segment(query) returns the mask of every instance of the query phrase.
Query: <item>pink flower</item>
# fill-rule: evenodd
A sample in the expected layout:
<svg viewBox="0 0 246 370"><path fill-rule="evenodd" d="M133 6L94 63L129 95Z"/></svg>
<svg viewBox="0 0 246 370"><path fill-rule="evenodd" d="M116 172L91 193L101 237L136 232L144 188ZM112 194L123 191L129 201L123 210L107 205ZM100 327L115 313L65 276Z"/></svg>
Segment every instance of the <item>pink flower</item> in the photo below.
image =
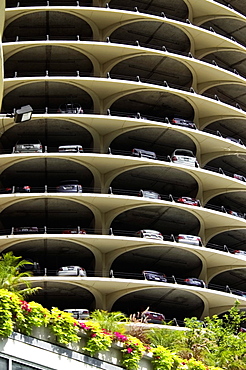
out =
<svg viewBox="0 0 246 370"><path fill-rule="evenodd" d="M118 332L114 332L115 339L116 339L123 342L127 340L127 337L124 335Z"/></svg>
<svg viewBox="0 0 246 370"><path fill-rule="evenodd" d="M92 333L91 335L92 339L94 337L96 337L96 333Z"/></svg>
<svg viewBox="0 0 246 370"><path fill-rule="evenodd" d="M132 348L128 347L127 350L128 353L130 353L134 350Z"/></svg>

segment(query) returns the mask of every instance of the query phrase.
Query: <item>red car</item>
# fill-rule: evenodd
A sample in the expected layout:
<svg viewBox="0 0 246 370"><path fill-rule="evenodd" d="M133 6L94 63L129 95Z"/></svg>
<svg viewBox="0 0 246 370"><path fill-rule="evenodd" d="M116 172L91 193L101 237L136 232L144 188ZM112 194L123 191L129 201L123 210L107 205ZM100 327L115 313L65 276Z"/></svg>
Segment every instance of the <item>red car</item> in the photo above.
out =
<svg viewBox="0 0 246 370"><path fill-rule="evenodd" d="M196 198L186 197L181 197L176 200L176 201L180 203L186 204L194 206L200 206L200 204L199 200L195 199Z"/></svg>
<svg viewBox="0 0 246 370"><path fill-rule="evenodd" d="M151 311L144 311L141 315L141 319L145 322L149 323L162 324L165 320L165 316L161 313L159 313Z"/></svg>
<svg viewBox="0 0 246 370"><path fill-rule="evenodd" d="M62 234L86 234L86 231L82 229L76 228L72 228L64 230L63 229Z"/></svg>

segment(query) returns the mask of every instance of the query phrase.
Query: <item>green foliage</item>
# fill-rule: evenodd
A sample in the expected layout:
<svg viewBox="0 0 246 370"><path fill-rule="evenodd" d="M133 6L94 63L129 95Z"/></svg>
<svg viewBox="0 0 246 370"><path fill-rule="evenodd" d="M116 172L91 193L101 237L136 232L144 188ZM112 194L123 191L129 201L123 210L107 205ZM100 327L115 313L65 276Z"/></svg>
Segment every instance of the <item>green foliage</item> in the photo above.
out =
<svg viewBox="0 0 246 370"><path fill-rule="evenodd" d="M19 296L12 292L2 289L0 289L0 336L4 337L8 336L15 330L24 334L30 335L31 331L34 326L38 327L42 326L46 326L49 320L49 311L44 308L39 304L35 302L31 302L29 303L20 299Z"/></svg>
<svg viewBox="0 0 246 370"><path fill-rule="evenodd" d="M178 363L179 365L178 357L172 352L166 348L161 345L157 345L156 347L151 350L153 351L151 351L153 355L152 360L153 370L172 370L173 368L177 368Z"/></svg>
<svg viewBox="0 0 246 370"><path fill-rule="evenodd" d="M15 257L11 251L7 253L0 256L0 289L5 289L16 293L23 297L34 293L41 289L40 287L32 288L31 289L30 284L25 278L30 276L33 274L30 272L20 272L22 266L27 264L31 264L31 262L25 260L21 260L22 257ZM21 290L20 288L20 284L24 285L27 287Z"/></svg>
<svg viewBox="0 0 246 370"><path fill-rule="evenodd" d="M177 350L181 348L184 341L185 335L184 337L184 332L180 330L172 330L165 328L151 328L146 334L146 336L152 347L156 347L160 345L161 346L169 348L171 350Z"/></svg>
<svg viewBox="0 0 246 370"><path fill-rule="evenodd" d="M86 324L82 324L81 326L87 335L88 336L88 340L85 347L82 349L90 353L91 357L92 356L97 352L110 350L109 349L112 343L112 333L111 333L104 329L102 329L100 323L95 322L91 321L87 321Z"/></svg>
<svg viewBox="0 0 246 370"><path fill-rule="evenodd" d="M0 336L3 337L7 337L12 333L14 329L15 321L16 317L22 317L22 314L20 306L20 301L19 297L15 294L6 290L2 289L0 289Z"/></svg>
<svg viewBox="0 0 246 370"><path fill-rule="evenodd" d="M92 312L90 316L92 320L97 322L100 324L101 328L105 329L107 331L115 332L119 332L123 333L125 330L125 323L129 321L128 320L126 316L122 313L118 311L116 312L110 312L103 310L96 310Z"/></svg>
<svg viewBox="0 0 246 370"><path fill-rule="evenodd" d="M242 333L238 331L242 322L245 322L246 316L245 312L240 311L238 302L233 306L226 315L220 318L216 315L204 318L205 327L200 327L196 319L186 319L186 324L190 330L186 332L187 347L191 350L193 357L203 360L205 364L212 366L218 366L228 370L246 370L246 333Z"/></svg>
<svg viewBox="0 0 246 370"><path fill-rule="evenodd" d="M126 369L131 370L137 370L138 368L139 363L142 357L146 350L146 346L137 338L133 337L129 335L126 341L124 341L124 347L122 351L122 364Z"/></svg>
<svg viewBox="0 0 246 370"><path fill-rule="evenodd" d="M64 344L66 345L73 342L77 343L80 339L78 336L78 322L70 315L72 314L62 311L55 307L53 307L50 313L49 322L48 321L48 326L53 334L55 335L58 343Z"/></svg>
<svg viewBox="0 0 246 370"><path fill-rule="evenodd" d="M17 315L16 320L16 329L22 333L28 335L30 335L33 327L38 327L45 326L45 328L48 324L50 319L50 315L49 310L46 309L41 305L33 301L29 303L21 300L20 302L21 312L22 310L22 315Z"/></svg>
<svg viewBox="0 0 246 370"><path fill-rule="evenodd" d="M125 320L124 315L119 312L112 313L96 310L92 320L82 323L74 319L71 314L54 308L50 311L33 301L29 303L21 299L18 294L4 289L0 289L0 337L8 337L14 330L29 336L33 327L47 326L56 337L58 343L66 345L80 340L79 334L81 330L87 334L88 339L86 345L83 349L93 356L96 352L109 350L114 340L123 344L122 353L122 365L128 370L137 370L142 356L149 351L152 355L153 370L246 370L246 333L237 331L245 318L245 312L240 312L237 302L222 319L216 316L205 318L205 325L195 318L186 319L187 330L181 331L162 329L151 329L148 335L149 347L138 338L124 333L123 328L117 325L116 319ZM107 325L113 328L122 329L122 332L106 330L102 325ZM100 317L100 322L96 322L96 317Z"/></svg>

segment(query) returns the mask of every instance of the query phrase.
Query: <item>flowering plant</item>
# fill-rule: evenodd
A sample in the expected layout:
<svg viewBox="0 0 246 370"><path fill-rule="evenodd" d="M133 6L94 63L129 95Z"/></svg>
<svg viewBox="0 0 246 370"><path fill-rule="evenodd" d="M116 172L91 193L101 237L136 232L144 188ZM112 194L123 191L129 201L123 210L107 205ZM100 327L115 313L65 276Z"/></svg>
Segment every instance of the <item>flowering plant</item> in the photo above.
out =
<svg viewBox="0 0 246 370"><path fill-rule="evenodd" d="M93 321L87 321L86 324L82 323L81 322L80 326L87 335L88 336L88 340L85 347L82 349L88 352L93 356L96 352L102 351L109 350L110 347L112 343L112 333L110 332L105 331L107 330L101 328L100 324Z"/></svg>
<svg viewBox="0 0 246 370"><path fill-rule="evenodd" d="M25 301L21 300L19 301L22 315L18 314L16 317L16 329L22 333L28 335L30 335L33 327L35 326L36 327L47 326L49 322L50 316L49 310L45 309L42 305L37 303L33 301L29 303Z"/></svg>
<svg viewBox="0 0 246 370"><path fill-rule="evenodd" d="M78 325L78 321L73 318L70 313L69 313L62 311L55 307L53 307L50 313L50 317L49 321L48 326L53 334L55 335L58 342L66 345L73 342L77 343L80 339L78 335L79 329Z"/></svg>
<svg viewBox="0 0 246 370"><path fill-rule="evenodd" d="M128 335L126 340L123 338L122 342L124 343L124 347L122 351L122 364L127 368L125 369L133 370L138 369L138 366L141 359L143 355L146 351L146 347L138 338Z"/></svg>

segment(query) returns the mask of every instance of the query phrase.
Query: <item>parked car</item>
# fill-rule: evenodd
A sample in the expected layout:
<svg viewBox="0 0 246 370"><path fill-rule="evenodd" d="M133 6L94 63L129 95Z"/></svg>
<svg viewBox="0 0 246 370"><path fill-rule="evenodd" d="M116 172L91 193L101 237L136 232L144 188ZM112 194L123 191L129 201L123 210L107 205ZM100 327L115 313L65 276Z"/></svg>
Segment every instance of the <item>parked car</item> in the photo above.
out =
<svg viewBox="0 0 246 370"><path fill-rule="evenodd" d="M84 113L82 108L80 104L70 103L64 103L66 104L61 104L58 109L58 113L67 114L82 114Z"/></svg>
<svg viewBox="0 0 246 370"><path fill-rule="evenodd" d="M147 229L143 230L140 230L134 234L136 235L134 236L138 237L150 239L162 240L164 239L162 234L158 231L154 230Z"/></svg>
<svg viewBox="0 0 246 370"><path fill-rule="evenodd" d="M35 226L21 226L19 227L14 227L13 229L13 233L16 234L30 234L39 233L39 228Z"/></svg>
<svg viewBox="0 0 246 370"><path fill-rule="evenodd" d="M245 218L243 213L238 212L230 210L227 210L227 213L234 216L242 218Z"/></svg>
<svg viewBox="0 0 246 370"><path fill-rule="evenodd" d="M203 288L207 287L206 286L205 282L203 280L196 278L187 278L185 279L184 280L184 284L188 285L195 286Z"/></svg>
<svg viewBox="0 0 246 370"><path fill-rule="evenodd" d="M159 313L151 311L144 311L141 315L141 319L145 322L149 323L162 324L165 320L165 316L161 313Z"/></svg>
<svg viewBox="0 0 246 370"><path fill-rule="evenodd" d="M234 250L232 253L243 258L246 258L246 251L242 250Z"/></svg>
<svg viewBox="0 0 246 370"><path fill-rule="evenodd" d="M56 191L59 192L73 192L82 193L82 186L80 185L78 180L63 180L65 181L60 181L60 185L56 187Z"/></svg>
<svg viewBox="0 0 246 370"><path fill-rule="evenodd" d="M134 148L133 150L132 148L132 156L142 157L152 159L157 159L156 153L152 151L149 151L141 149Z"/></svg>
<svg viewBox="0 0 246 370"><path fill-rule="evenodd" d="M31 271L34 275L36 275L40 274L40 266L38 262L36 262L29 258L24 258L25 262L26 261L30 263L26 263L22 265L20 271L21 269L21 272Z"/></svg>
<svg viewBox="0 0 246 370"><path fill-rule="evenodd" d="M39 140L35 139L29 140L31 139L20 139L22 140L18 140L14 147L14 153L41 153L43 152L43 148L41 143Z"/></svg>
<svg viewBox="0 0 246 370"><path fill-rule="evenodd" d="M199 167L198 161L192 151L184 149L176 149L172 154L170 158L171 161L176 164L183 165L191 167Z"/></svg>
<svg viewBox="0 0 246 370"><path fill-rule="evenodd" d="M23 186L19 186L11 187L7 187L1 190L1 193L10 194L8 193L13 193L13 189L17 194L17 192L22 193L29 193L31 191L31 187L27 185Z"/></svg>
<svg viewBox="0 0 246 370"><path fill-rule="evenodd" d="M238 144L242 145L242 141L241 143L240 139L238 139L231 137L227 137L224 139L226 139L237 144Z"/></svg>
<svg viewBox="0 0 246 370"><path fill-rule="evenodd" d="M178 117L174 118L168 121L172 124L182 126L194 129L196 129L196 126L194 122L186 119L180 118L176 118Z"/></svg>
<svg viewBox="0 0 246 370"><path fill-rule="evenodd" d="M233 174L233 178L237 179L238 180L246 182L246 177L243 176L238 174Z"/></svg>
<svg viewBox="0 0 246 370"><path fill-rule="evenodd" d="M62 234L86 234L86 231L84 229L74 228L69 228L71 229L66 229L62 231Z"/></svg>
<svg viewBox="0 0 246 370"><path fill-rule="evenodd" d="M194 206L200 206L200 204L199 200L195 199L196 198L186 197L179 197L176 201L180 203L186 204Z"/></svg>
<svg viewBox="0 0 246 370"><path fill-rule="evenodd" d="M66 266L64 267L60 267L56 274L59 276L78 276L83 277L87 276L86 274L86 270L83 268L79 266Z"/></svg>
<svg viewBox="0 0 246 370"><path fill-rule="evenodd" d="M161 198L160 194L154 191L150 190L140 190L139 194L138 194L139 196L148 198L153 199L161 199Z"/></svg>
<svg viewBox="0 0 246 370"><path fill-rule="evenodd" d="M167 282L167 279L165 274L157 272L151 271L143 271L142 273L145 279L148 280L152 281Z"/></svg>
<svg viewBox="0 0 246 370"><path fill-rule="evenodd" d="M61 153L81 153L83 152L83 148L82 145L62 145L64 146L59 146L58 148L58 152Z"/></svg>
<svg viewBox="0 0 246 370"><path fill-rule="evenodd" d="M89 310L87 309L64 309L63 311L71 314L73 318L75 318L77 320L84 320L89 318L90 314Z"/></svg>
<svg viewBox="0 0 246 370"><path fill-rule="evenodd" d="M232 289L230 289L232 294L235 294L240 296L244 298L246 298L246 292L244 291L239 290L231 288Z"/></svg>
<svg viewBox="0 0 246 370"><path fill-rule="evenodd" d="M201 238L198 236L183 234L179 234L176 239L177 242L179 243L183 243L193 245L201 246L202 244Z"/></svg>

